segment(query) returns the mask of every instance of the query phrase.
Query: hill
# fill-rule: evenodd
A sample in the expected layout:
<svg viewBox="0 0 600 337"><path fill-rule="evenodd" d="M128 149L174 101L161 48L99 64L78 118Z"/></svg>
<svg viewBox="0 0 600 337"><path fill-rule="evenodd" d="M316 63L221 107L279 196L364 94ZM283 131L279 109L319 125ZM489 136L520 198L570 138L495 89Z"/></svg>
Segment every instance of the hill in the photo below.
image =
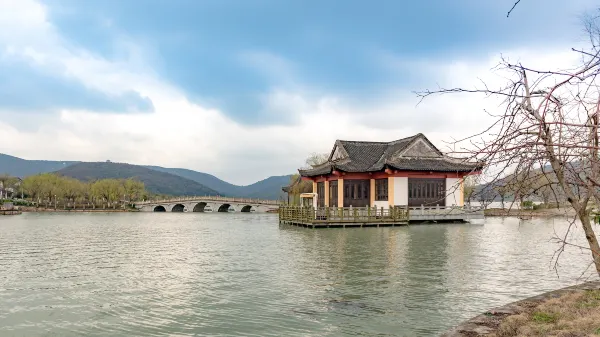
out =
<svg viewBox="0 0 600 337"><path fill-rule="evenodd" d="M244 186L237 186L242 194L247 197L253 198L274 199L272 200L278 199L284 195L281 189L283 186L287 186L290 182L291 175L285 175L283 176L272 176L270 177L250 185Z"/></svg>
<svg viewBox="0 0 600 337"><path fill-rule="evenodd" d="M221 195L228 196L267 199L278 199L282 196L281 187L288 185L291 175L277 176L273 176L252 184L244 186L235 185L222 180L215 176L210 174L182 168L167 168L159 166L137 166L140 167L174 175L190 180L207 188ZM24 177L36 174L58 171L83 162L75 161L57 161L35 160L27 160L4 154L0 154L0 174L8 174L13 176ZM90 173L85 173L87 176L98 178L104 174ZM78 168L76 173L79 177L82 169ZM103 175L115 176L115 173L106 173ZM88 164L104 164L102 163L85 163Z"/></svg>
<svg viewBox="0 0 600 337"><path fill-rule="evenodd" d="M216 177L210 174L181 168L167 168L159 166L144 166L157 171L164 172L176 175L196 182L206 186L219 192L223 195L232 196L239 196L234 193L235 185L231 184Z"/></svg>
<svg viewBox="0 0 600 337"><path fill-rule="evenodd" d="M186 195L191 196L196 195L200 196L205 195L218 195L218 192L199 183L173 174L154 170L141 166L120 163L102 162L85 162L71 165L57 171L56 173L65 176L74 178L85 181L89 181L99 179L113 178L118 179L135 178L143 182L146 188L149 192L160 194L166 194L176 196Z"/></svg>
<svg viewBox="0 0 600 337"><path fill-rule="evenodd" d="M177 175L194 181L210 188L218 191L223 195L241 197L253 198L270 199L275 200L282 196L281 188L289 184L291 175L277 176L273 176L252 184L244 186L236 185L229 183L209 174L187 169L175 168L166 168L158 166L145 166L148 168Z"/></svg>
<svg viewBox="0 0 600 337"><path fill-rule="evenodd" d="M65 168L79 162L73 161L56 161L34 160L27 160L4 154L0 154L0 174L6 174L17 177L24 177L41 173L52 172Z"/></svg>

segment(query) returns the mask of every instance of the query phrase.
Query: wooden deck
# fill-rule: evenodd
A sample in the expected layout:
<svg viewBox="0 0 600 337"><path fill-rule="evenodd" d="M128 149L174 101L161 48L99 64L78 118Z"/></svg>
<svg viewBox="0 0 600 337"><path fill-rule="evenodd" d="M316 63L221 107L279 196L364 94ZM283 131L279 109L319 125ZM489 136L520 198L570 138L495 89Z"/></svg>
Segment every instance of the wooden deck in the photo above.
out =
<svg viewBox="0 0 600 337"><path fill-rule="evenodd" d="M408 224L409 216L409 210L405 207L395 207L388 209L379 209L372 207L353 208L331 207L314 208L312 207L287 206L280 206L279 211L279 220L281 224L293 225L314 228L334 228L357 227L376 227L406 225Z"/></svg>
<svg viewBox="0 0 600 337"><path fill-rule="evenodd" d="M396 206L388 209L369 207L344 208L338 207L324 207L320 208L291 206L279 206L279 223L312 228L334 228L357 227L376 227L409 225L409 223L422 222L465 222L477 219L484 219L483 208L463 207L416 207Z"/></svg>

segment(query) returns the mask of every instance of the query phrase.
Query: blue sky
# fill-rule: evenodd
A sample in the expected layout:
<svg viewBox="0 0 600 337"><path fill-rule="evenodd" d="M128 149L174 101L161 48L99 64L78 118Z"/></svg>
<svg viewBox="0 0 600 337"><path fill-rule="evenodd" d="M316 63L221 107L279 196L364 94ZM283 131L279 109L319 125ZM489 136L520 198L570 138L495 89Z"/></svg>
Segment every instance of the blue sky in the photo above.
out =
<svg viewBox="0 0 600 337"><path fill-rule="evenodd" d="M238 183L250 183L265 176L292 172L309 152L327 152L336 138L400 139L410 132L437 132L436 140L455 135L443 125L450 120L433 102L419 111L412 91L447 83L462 83L491 67L490 60L502 54L535 60L543 56L550 65L554 56L563 61L562 53L586 42L581 23L582 16L598 7L593 1L523 0L508 19L506 15L514 0L478 1L368 1L180 0L44 0L0 0L0 53L0 117L10 121L0 125L0 130L17 138L57 139L72 150L2 145L0 152L35 159L95 160L114 159L136 163L179 166L205 171ZM336 127L311 134L314 124L342 120ZM104 123L115 128L91 129ZM465 106L453 106L450 110L465 111ZM197 124L196 133L190 120Z"/></svg>
<svg viewBox="0 0 600 337"><path fill-rule="evenodd" d="M221 109L235 118L251 123L275 123L286 117L274 118L261 103L261 96L272 87L292 87L304 83L311 83L311 92L334 92L358 97L369 98L391 85L411 87L416 80L407 70L406 74L391 73L379 60L380 52L411 58L439 58L461 55L473 57L516 45L558 43L566 41L580 28L577 18L573 17L558 25L553 24L573 7L565 1L546 2L541 6L542 1L525 1L515 10L512 18L505 18L512 1L378 1L374 3L363 1L340 2L336 1L217 1L187 0L113 1L48 0L49 17L61 34L74 43L110 59L122 57L121 39L134 41L142 46L145 59L162 78L180 87L191 100ZM531 11L536 11L540 20L530 20Z"/></svg>

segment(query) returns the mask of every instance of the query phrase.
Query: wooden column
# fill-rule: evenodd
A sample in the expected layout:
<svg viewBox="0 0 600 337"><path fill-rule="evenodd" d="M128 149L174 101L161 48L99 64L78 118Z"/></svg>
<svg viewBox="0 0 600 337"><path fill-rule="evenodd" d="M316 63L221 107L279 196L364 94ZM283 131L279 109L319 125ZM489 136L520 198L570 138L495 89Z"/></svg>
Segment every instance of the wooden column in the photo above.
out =
<svg viewBox="0 0 600 337"><path fill-rule="evenodd" d="M395 203L394 198L395 198L394 195L395 191L394 190L394 177L388 177L388 202L389 206L394 206Z"/></svg>
<svg viewBox="0 0 600 337"><path fill-rule="evenodd" d="M312 182L313 187L312 189L312 193L317 193L317 182L315 181Z"/></svg>
<svg viewBox="0 0 600 337"><path fill-rule="evenodd" d="M329 206L329 181L325 181L324 184L324 206L327 207Z"/></svg>
<svg viewBox="0 0 600 337"><path fill-rule="evenodd" d="M458 206L464 207L464 181L465 177L463 177L462 179L461 177L459 184L460 182L460 198L459 200L460 204Z"/></svg>
<svg viewBox="0 0 600 337"><path fill-rule="evenodd" d="M338 207L343 207L344 205L344 180L342 179L338 179Z"/></svg>
<svg viewBox="0 0 600 337"><path fill-rule="evenodd" d="M370 205L371 207L375 206L375 196L376 192L375 187L375 179L370 179Z"/></svg>

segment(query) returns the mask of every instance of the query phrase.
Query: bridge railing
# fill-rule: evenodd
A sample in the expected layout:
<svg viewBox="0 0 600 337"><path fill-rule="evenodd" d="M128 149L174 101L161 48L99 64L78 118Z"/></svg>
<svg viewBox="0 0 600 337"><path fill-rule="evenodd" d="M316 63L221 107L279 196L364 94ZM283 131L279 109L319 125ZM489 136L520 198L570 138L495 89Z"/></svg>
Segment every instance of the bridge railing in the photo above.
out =
<svg viewBox="0 0 600 337"><path fill-rule="evenodd" d="M282 202L278 200L271 200L248 198L242 198L214 196L192 196L188 197L182 197L165 199L149 200L143 201L139 201L134 204L138 205L157 204L168 203L198 201L220 202L243 203L251 204L274 205L280 205Z"/></svg>

